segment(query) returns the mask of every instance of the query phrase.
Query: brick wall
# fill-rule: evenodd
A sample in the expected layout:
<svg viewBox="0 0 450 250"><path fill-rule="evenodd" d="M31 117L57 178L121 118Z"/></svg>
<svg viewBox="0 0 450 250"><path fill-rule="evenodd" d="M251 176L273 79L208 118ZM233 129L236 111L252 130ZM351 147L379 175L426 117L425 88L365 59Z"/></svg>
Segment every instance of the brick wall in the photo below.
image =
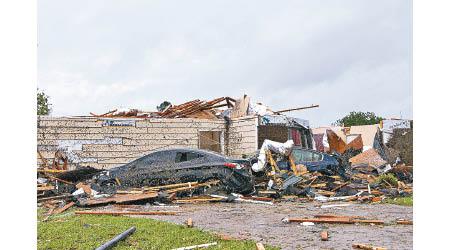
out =
<svg viewBox="0 0 450 250"><path fill-rule="evenodd" d="M258 148L262 148L261 147L265 139L268 139L274 141L283 143L287 141L289 137L288 131L288 127L284 126L258 126Z"/></svg>
<svg viewBox="0 0 450 250"><path fill-rule="evenodd" d="M69 168L73 168L77 164L98 168L107 169L122 165L154 151L173 148L199 148L199 131L220 131L225 132L226 124L225 120L191 119L187 118L171 119L117 118L113 119L99 118L80 118L72 117L68 118L38 117L37 142L38 148L49 164L51 164L56 150L62 150L69 159ZM229 138L228 144L230 156L237 157L256 150L256 118L250 119L234 119L230 121L228 130ZM38 154L36 154L38 166L43 164Z"/></svg>

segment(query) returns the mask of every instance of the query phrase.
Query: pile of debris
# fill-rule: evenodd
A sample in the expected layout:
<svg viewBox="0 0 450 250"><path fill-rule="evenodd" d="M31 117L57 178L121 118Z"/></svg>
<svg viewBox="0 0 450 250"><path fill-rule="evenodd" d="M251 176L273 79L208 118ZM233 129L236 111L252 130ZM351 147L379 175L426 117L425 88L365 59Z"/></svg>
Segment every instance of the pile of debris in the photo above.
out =
<svg viewBox="0 0 450 250"><path fill-rule="evenodd" d="M279 114L292 111L319 107L319 105L312 105L307 107L303 107L276 111L271 110L267 107L260 103L252 103L249 96L245 95L241 99L236 99L229 97L222 97L214 99L210 101L196 99L179 105L172 105L169 103L160 111L145 111L136 109L126 108L115 109L104 114L98 115L91 113L89 115L100 118L191 118L214 119L234 118L251 115L268 115Z"/></svg>
<svg viewBox="0 0 450 250"><path fill-rule="evenodd" d="M55 202L59 200L59 212L73 205L84 207L114 204L112 205L152 203L189 203L212 202L247 202L269 204L282 200L297 201L305 201L314 200L322 202L335 201L344 201L379 202L386 197L409 196L413 193L412 168L398 162L392 165L385 164L377 153L375 149L367 150L349 159L351 167L345 168L349 163L318 168L314 171L302 164L296 164L292 152L294 145L292 140L282 143L266 140L258 154L238 163L222 163L220 167L213 166L224 173L212 171L212 175L202 174L204 178L192 179L185 179L195 177L190 171L194 172L199 170L188 170L182 177L169 179L165 182L149 182L145 184L137 182L123 183L117 178L113 178L113 171L106 172L88 167L82 167L74 170L54 169L38 169L38 202L44 202L49 209L49 217L56 207ZM252 177L237 180L235 174L248 172ZM109 181L101 184L101 179L109 175ZM343 161L336 153L335 158ZM246 181L245 185L235 183ZM153 175L145 178L157 178ZM186 183L182 180L191 180ZM136 173L141 175L146 173Z"/></svg>

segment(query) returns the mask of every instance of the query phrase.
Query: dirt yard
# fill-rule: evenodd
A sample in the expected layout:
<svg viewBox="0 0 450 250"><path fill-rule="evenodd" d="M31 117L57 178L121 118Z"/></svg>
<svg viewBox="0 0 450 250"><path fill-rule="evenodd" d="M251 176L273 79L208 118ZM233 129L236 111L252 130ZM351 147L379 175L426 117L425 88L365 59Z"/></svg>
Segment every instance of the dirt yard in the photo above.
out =
<svg viewBox="0 0 450 250"><path fill-rule="evenodd" d="M275 246L279 246L283 249L352 249L351 245L355 243L383 247L389 249L413 249L413 225L395 225L397 219L413 220L413 207L388 204L364 204L348 202L343 203L293 202L281 202L273 205L244 203L181 204L164 208L152 206L142 206L141 210L180 210L185 212L178 215L164 216L137 216L167 221L178 224L184 224L189 217L193 219L195 227L210 231L214 231L234 238L255 240ZM305 226L298 223L291 223L287 224L280 222L284 217L302 218L306 217L310 218L317 214L325 214L361 216L366 219L375 219L382 220L386 225L355 224L351 225L341 224L316 224L312 226ZM319 204L326 205L347 204L347 206L323 208L313 206ZM328 231L329 241L321 241L320 236L322 231Z"/></svg>

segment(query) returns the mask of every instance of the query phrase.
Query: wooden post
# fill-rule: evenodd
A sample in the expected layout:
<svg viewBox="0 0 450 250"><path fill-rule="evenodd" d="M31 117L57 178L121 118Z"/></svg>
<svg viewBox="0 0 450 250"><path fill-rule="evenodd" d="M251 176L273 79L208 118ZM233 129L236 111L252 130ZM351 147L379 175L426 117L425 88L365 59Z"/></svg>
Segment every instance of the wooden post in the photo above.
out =
<svg viewBox="0 0 450 250"><path fill-rule="evenodd" d="M289 160L290 160L291 167L294 173L294 175L298 176L297 170L295 164L292 154L292 152L289 156Z"/></svg>

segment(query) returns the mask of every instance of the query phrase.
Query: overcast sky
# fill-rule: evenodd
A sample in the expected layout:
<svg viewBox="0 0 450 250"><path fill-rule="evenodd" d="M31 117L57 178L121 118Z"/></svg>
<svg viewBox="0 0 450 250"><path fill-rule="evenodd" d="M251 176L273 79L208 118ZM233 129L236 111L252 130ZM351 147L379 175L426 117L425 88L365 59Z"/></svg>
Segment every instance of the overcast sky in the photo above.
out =
<svg viewBox="0 0 450 250"><path fill-rule="evenodd" d="M274 111L318 104L320 108L286 113L291 116L310 120L312 127L328 125L352 111L370 111L387 118L413 118L412 63L412 0L280 1L111 1L84 1L38 0L38 87L51 97L53 116L88 115L92 113L100 114L116 108L124 107L153 110L164 100L179 104L195 99L208 100L224 96L239 98L245 93L251 97L253 102L262 102Z"/></svg>

